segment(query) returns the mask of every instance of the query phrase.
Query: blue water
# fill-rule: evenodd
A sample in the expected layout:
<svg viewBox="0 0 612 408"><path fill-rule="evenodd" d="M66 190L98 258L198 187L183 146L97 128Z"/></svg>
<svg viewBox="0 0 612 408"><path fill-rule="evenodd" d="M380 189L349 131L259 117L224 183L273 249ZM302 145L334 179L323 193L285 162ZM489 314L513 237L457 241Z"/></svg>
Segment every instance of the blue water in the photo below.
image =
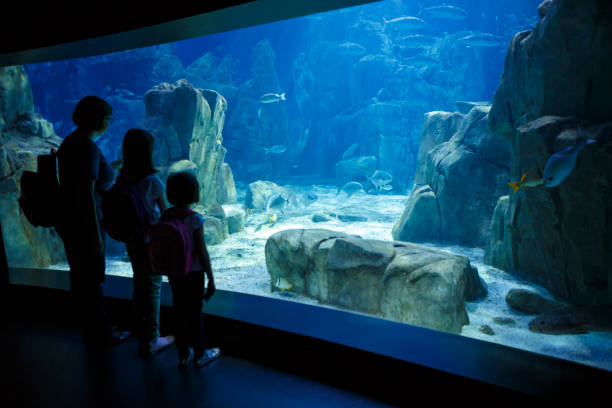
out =
<svg viewBox="0 0 612 408"><path fill-rule="evenodd" d="M225 96L229 103L223 135L229 163L237 180L248 182L265 178L282 181L289 177L311 176L325 179L334 178L335 165L353 143L361 143L357 154L377 156L377 167L393 174L395 192L407 192L413 180L423 113L434 110L455 110L454 102L458 100L491 101L502 72L507 44L516 32L532 27L537 21L538 0L501 1L473 0L446 2L465 11L467 18L459 20L431 17L423 9L440 5L439 1L386 1L176 42L171 44L93 57L25 66L32 85L36 110L54 124L57 134L63 137L72 129L71 114L76 101L87 94L95 94L105 98L115 107L114 124L99 143L105 155L111 160L118 158L121 139L128 128L141 126L145 113L141 99L146 91L161 82L174 83L177 79L185 78L190 65L209 52L214 70L225 60L221 75L211 78L204 74L190 80L195 87L216 89ZM368 52L360 57L384 57L383 70L390 58L404 67L411 56L427 56L438 62L410 69L405 83L378 75L379 65L373 64L361 67L355 77L356 58L345 64L339 64L335 54L323 55L325 47L348 42L364 45ZM255 49L263 40L269 43L274 59L273 79L252 92L285 92L288 98L278 106L246 107L246 102L235 97L254 77ZM431 37L437 42L433 46L400 51L398 39L385 28L384 21L405 16L417 16L426 21L426 27L402 34L420 34ZM383 101L395 105L395 111L383 113L396 124L355 124L381 88L388 94ZM500 45L493 47L466 47L456 40L472 33L490 33L500 39ZM289 147L285 155L272 157L275 163L251 171L267 157L262 156L263 148L278 144ZM252 118L259 114L259 123L242 123L231 116L246 109ZM382 157L380 151L386 148L383 139L398 152ZM308 133L308 141L303 148L297 150L298 139ZM389 41L384 49L377 48L375 42ZM298 79L306 73L312 79L307 83ZM219 84L230 86L234 91L228 91Z"/></svg>
<svg viewBox="0 0 612 408"><path fill-rule="evenodd" d="M122 137L129 128L142 126L145 118L144 94L160 82L174 83L184 77L197 88L218 90L228 101L222 144L228 150L224 161L230 165L237 184L239 202L243 203L248 183L258 180L270 180L292 189L302 199L315 190L320 198L269 226L267 213L254 213L247 218L245 229L210 249L219 288L271 296L263 248L268 237L277 230L288 228L321 228L311 219L315 214L345 210L365 217L369 221L347 224L333 219L328 226L371 239L391 240L391 228L401 214L413 181L425 112L458 110L456 101L491 101L502 75L507 46L515 33L531 28L538 22L537 7L542 0L444 0L446 4L461 8L468 17L458 20L430 17L423 10L441 4L443 0L386 1L152 47L78 59L25 66L32 87L36 110L54 125L56 133L63 138L72 130L71 114L78 99L91 94L102 96L114 107L113 124L97 143L109 161L118 158ZM545 341L527 329L528 318L508 309L503 296L511 288L530 288L548 296L545 291L482 263L482 248L445 248L469 256L490 288L486 300L468 304L471 323L462 334L610 369L609 335L558 336L555 341ZM392 174L391 189L357 194L349 198L335 192L343 183L335 168L345 158L373 156L374 168ZM426 22L424 27L396 35L388 21L403 17L420 17ZM517 329L494 326L498 336L491 338L478 329L498 316L510 316L517 321ZM111 273L130 275L131 269L124 257L108 252ZM499 42L491 46L467 45L460 39L482 33L493 35ZM406 48L401 37L418 34L430 38L429 46ZM285 93L287 99L263 105L259 99L265 93ZM278 146L275 153L265 153L271 146ZM367 186L368 179L356 180Z"/></svg>

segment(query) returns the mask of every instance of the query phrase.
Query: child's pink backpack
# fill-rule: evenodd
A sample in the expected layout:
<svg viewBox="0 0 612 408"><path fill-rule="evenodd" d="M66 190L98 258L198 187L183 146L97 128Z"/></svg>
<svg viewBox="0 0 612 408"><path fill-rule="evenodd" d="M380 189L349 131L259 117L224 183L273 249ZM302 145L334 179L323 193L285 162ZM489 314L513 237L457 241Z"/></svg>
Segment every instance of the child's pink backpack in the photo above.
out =
<svg viewBox="0 0 612 408"><path fill-rule="evenodd" d="M193 210L173 207L165 211L157 224L152 225L149 231L149 252L153 274L162 275L166 275L170 277L181 277L187 274L190 270L192 263L192 238L185 220L189 216L195 214Z"/></svg>

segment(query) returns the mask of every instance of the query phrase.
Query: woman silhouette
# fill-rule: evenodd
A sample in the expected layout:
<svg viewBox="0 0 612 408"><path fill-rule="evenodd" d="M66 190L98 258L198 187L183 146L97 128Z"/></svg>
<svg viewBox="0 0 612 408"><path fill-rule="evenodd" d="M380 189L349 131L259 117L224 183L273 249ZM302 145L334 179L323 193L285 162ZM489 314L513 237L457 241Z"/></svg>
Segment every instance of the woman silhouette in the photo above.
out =
<svg viewBox="0 0 612 408"><path fill-rule="evenodd" d="M104 232L101 226L101 193L110 188L114 179L114 173L94 141L104 133L112 121L112 108L107 102L97 96L87 96L80 100L74 109L72 118L77 128L65 138L58 150L58 170L62 204L62 212L57 230L63 241L70 270L71 291L75 302L75 307L82 325L85 344L94 348L104 347L116 344L128 337L129 332L115 331L107 320L104 308L104 298L101 284L105 279L105 262L104 253L105 245Z"/></svg>

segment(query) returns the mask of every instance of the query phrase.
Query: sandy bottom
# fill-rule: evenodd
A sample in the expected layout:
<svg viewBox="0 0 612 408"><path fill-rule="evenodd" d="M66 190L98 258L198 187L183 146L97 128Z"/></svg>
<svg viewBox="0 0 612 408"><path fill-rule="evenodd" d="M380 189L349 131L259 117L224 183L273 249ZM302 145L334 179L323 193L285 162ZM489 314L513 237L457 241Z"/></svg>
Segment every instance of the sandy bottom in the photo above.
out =
<svg viewBox="0 0 612 408"><path fill-rule="evenodd" d="M230 235L229 239L220 244L209 247L217 287L221 289L283 299L317 305L317 301L292 292L270 292L270 279L265 266L264 246L268 237L281 230L300 228L323 228L357 235L369 239L392 240L391 231L394 223L401 215L408 197L404 195L372 195L358 193L348 197L343 193L336 195L336 187L319 185L309 186L299 186L285 185L294 191L301 200L300 208L277 214L278 220L272 225L267 223L270 213L254 213L249 216L244 231ZM431 247L467 256L487 285L488 294L484 299L466 304L470 324L463 327L461 335L581 363L612 371L612 332L597 332L575 335L550 335L534 333L528 330L528 322L535 317L511 309L505 302L506 293L511 289L530 289L552 300L551 295L543 288L515 277L503 271L483 263L484 249L424 244ZM362 216L368 219L362 222L343 222L333 218L329 221L316 223L311 220L314 213L326 214L331 212L337 214ZM123 276L131 276L132 272L129 262L109 259L106 273ZM304 198L309 192L317 195L318 199L306 204ZM512 322L504 324L495 322L494 318L511 318ZM484 324L492 328L493 334L486 334L480 330ZM239 198L245 194L241 190Z"/></svg>

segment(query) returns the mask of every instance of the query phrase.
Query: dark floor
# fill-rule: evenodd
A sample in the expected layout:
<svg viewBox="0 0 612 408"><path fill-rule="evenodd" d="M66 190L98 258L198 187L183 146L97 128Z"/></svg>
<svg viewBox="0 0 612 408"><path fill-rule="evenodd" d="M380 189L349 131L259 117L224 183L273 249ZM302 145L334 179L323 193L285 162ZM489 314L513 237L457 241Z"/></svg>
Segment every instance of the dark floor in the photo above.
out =
<svg viewBox="0 0 612 408"><path fill-rule="evenodd" d="M0 400L4 407L236 407L327 407L362 407L395 405L408 406L424 397L430 402L471 401L470 405L487 405L500 400L518 402L529 401L531 397L501 388L370 354L307 338L280 334L261 328L244 328L241 323L208 318L208 326L223 332L225 336L208 336L214 344L221 347L222 357L204 368L182 372L178 369L176 351L174 347L151 359L142 359L137 356L137 340L133 338L110 350L96 354L86 353L73 320L65 294L58 291L13 286L0 291L0 311L3 323L0 357L4 380L0 380ZM125 316L126 301L110 299L111 315ZM166 308L162 320L170 312Z"/></svg>

